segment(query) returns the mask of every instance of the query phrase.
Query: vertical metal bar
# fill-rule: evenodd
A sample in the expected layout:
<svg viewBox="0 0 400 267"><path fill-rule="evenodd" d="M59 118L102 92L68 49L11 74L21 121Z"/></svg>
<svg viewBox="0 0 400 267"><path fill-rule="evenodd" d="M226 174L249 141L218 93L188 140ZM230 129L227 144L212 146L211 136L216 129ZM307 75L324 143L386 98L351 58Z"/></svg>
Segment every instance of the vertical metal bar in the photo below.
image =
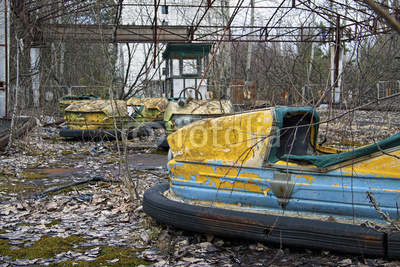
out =
<svg viewBox="0 0 400 267"><path fill-rule="evenodd" d="M338 87L339 72L340 44L341 40L340 29L340 16L338 15L337 17L335 33L336 36L335 41L334 54L334 58L333 75L334 79L332 87L333 87L333 94L334 94L331 102L335 103L335 101L336 91ZM339 87L339 93L341 89ZM340 102L340 97L339 99L339 104Z"/></svg>
<svg viewBox="0 0 400 267"><path fill-rule="evenodd" d="M0 100L0 117L7 117L8 101L8 89L9 87L8 82L9 72L8 68L9 64L8 65L9 57L8 45L9 39L8 41L9 36L8 23L8 14L7 2L4 2L4 10L1 10L1 17L0 15L1 20L0 24L1 26L0 33L1 31L0 42Z"/></svg>
<svg viewBox="0 0 400 267"><path fill-rule="evenodd" d="M8 79L9 73L9 60L8 33L8 15L7 0L4 1L5 7L5 117L9 116L8 115L8 100L9 82L9 77Z"/></svg>
<svg viewBox="0 0 400 267"><path fill-rule="evenodd" d="M248 81L249 81L250 75L251 64L252 54L252 48L253 44L251 41L249 44L248 42L247 60L245 78L245 82ZM254 25L254 18L255 0L251 0L251 13L250 26L253 27Z"/></svg>
<svg viewBox="0 0 400 267"><path fill-rule="evenodd" d="M303 41L303 28L301 25L300 30L300 37L301 39L299 40Z"/></svg>
<svg viewBox="0 0 400 267"><path fill-rule="evenodd" d="M157 25L157 17L158 9L157 0L154 0L154 8L155 12L154 19L154 28L153 33L154 45L153 64L153 68L156 68L156 64L157 48L157 30L158 32Z"/></svg>

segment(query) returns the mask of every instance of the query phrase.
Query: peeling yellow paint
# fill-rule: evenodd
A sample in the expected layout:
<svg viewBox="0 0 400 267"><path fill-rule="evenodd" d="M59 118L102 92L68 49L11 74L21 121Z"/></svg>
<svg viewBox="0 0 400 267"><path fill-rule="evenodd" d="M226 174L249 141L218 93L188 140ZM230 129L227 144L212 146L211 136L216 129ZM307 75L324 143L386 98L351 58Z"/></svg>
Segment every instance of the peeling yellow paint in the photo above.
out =
<svg viewBox="0 0 400 267"><path fill-rule="evenodd" d="M400 189L392 190L394 189L382 189L382 191L389 192L400 193Z"/></svg>
<svg viewBox="0 0 400 267"><path fill-rule="evenodd" d="M303 176L310 184L314 183L312 182L315 181L315 177L311 176Z"/></svg>
<svg viewBox="0 0 400 267"><path fill-rule="evenodd" d="M165 120L170 120L173 115L182 114L193 114L212 115L216 115L229 114L233 113L233 106L230 100L193 100L189 101L185 107L180 106L177 101L171 101L168 105L165 111Z"/></svg>
<svg viewBox="0 0 400 267"><path fill-rule="evenodd" d="M268 189L264 189L263 192L266 197L267 195L270 190L270 188L266 188Z"/></svg>
<svg viewBox="0 0 400 267"><path fill-rule="evenodd" d="M216 180L215 180L217 188L223 189L227 189L232 190L230 189L242 190L240 189L245 190L249 192L258 193L263 193L260 187L261 186L256 185L254 181L250 180L246 183L241 181L226 181L220 182L222 181L218 179Z"/></svg>
<svg viewBox="0 0 400 267"><path fill-rule="evenodd" d="M282 165L297 166L304 166L304 164L300 164L292 162L284 161L280 160L276 162L273 164ZM314 165L310 164L310 166L314 166L315 167Z"/></svg>
<svg viewBox="0 0 400 267"><path fill-rule="evenodd" d="M400 172L400 162L398 158L388 155L380 155L380 156L365 160L361 162L353 164L343 168L345 175L352 176L356 173L367 175L371 175L377 177L397 177ZM390 153L400 158L400 151L396 151L391 153Z"/></svg>
<svg viewBox="0 0 400 267"><path fill-rule="evenodd" d="M228 169L227 168L225 173L220 167L218 172L214 172L214 168L210 166L205 166L204 167L208 167L206 172L202 171L198 171L199 175L203 175L204 176L206 175L211 176L217 178L221 178L234 179L243 177L251 179L254 179L261 180L259 176L255 173L249 172L245 172L238 174L238 170L234 168ZM200 167L198 164L196 169ZM211 171L209 168L212 168L212 173ZM201 167L203 167L203 166L202 164Z"/></svg>
<svg viewBox="0 0 400 267"><path fill-rule="evenodd" d="M318 144L316 144L316 149L321 152L328 154L338 153L342 153L347 151L351 151L349 150L343 150L331 147L323 146L322 146Z"/></svg>
<svg viewBox="0 0 400 267"><path fill-rule="evenodd" d="M168 137L168 141L173 152L174 156L177 161L211 163L219 163L227 165L233 165L245 167L261 167L264 158L266 153L269 139L269 135L273 127L272 112L271 108L266 110L204 120L193 123L172 134ZM189 148L185 150L182 148ZM229 153L224 152L229 151Z"/></svg>
<svg viewBox="0 0 400 267"><path fill-rule="evenodd" d="M166 98L146 98L130 97L132 98L128 99L126 104L129 106L129 105L138 106L144 105L147 109L156 109L160 112L166 111L165 110L168 104L168 99Z"/></svg>
<svg viewBox="0 0 400 267"><path fill-rule="evenodd" d="M65 114L64 118L68 129L88 130L99 129L114 129L114 123L119 126L122 122L124 125L131 119L126 115L127 111L126 102L121 100L109 101L111 100L82 100L80 101L76 101L69 105L65 110Z"/></svg>
<svg viewBox="0 0 400 267"><path fill-rule="evenodd" d="M203 184L203 185L207 182L208 178L207 175L202 175L198 173L196 176L196 182L199 183Z"/></svg>
<svg viewBox="0 0 400 267"><path fill-rule="evenodd" d="M312 184L308 183L302 183L296 182L296 184L295 182L296 186L309 186Z"/></svg>
<svg viewBox="0 0 400 267"><path fill-rule="evenodd" d="M259 193L263 193L261 187L255 183L254 179L257 180L261 180L258 175L251 173L245 173L238 174L238 170L233 168L227 168L223 167L219 168L218 172L227 174L228 175L217 174L212 166L209 166L201 164L186 164L183 166L175 165L175 168L170 168L171 174L172 179L181 182L187 182L192 181L204 185L214 186L220 189L239 190L244 190L250 192ZM169 164L172 164L176 161L170 161ZM241 180L246 177L245 181ZM194 177L195 181L192 180ZM249 176L245 175L249 174Z"/></svg>

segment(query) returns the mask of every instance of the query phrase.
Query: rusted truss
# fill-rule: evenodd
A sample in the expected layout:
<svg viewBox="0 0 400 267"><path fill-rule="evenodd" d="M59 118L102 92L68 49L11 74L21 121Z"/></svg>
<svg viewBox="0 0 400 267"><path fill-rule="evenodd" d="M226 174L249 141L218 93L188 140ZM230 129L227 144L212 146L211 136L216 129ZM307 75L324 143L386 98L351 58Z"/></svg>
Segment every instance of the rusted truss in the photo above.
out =
<svg viewBox="0 0 400 267"><path fill-rule="evenodd" d="M208 26L198 27L197 32L193 32L191 27L181 26L158 26L156 35L154 32L156 27L145 25L140 26L126 25L121 25L117 26L109 25L83 25L61 24L50 24L36 28L39 32L36 42L48 41L79 42L135 43L154 42L154 36L156 36L158 42L215 42L221 38L222 42L313 42L324 43L335 42L336 27L276 27L272 28L262 27L247 27L248 33L242 33L242 27L234 26L230 27L228 33L223 36L224 27ZM377 34L381 34L390 33L392 29L384 24L373 23L370 25L360 24L362 23L339 28L342 41L350 41Z"/></svg>
<svg viewBox="0 0 400 267"><path fill-rule="evenodd" d="M250 26L236 17L239 11L245 14L253 7L245 5L244 1L238 0L238 5L231 4L223 5L221 1L199 1L198 5L181 1L172 2L168 4L170 8L192 9L196 11L194 17L186 25L172 26L161 25L158 21L157 12L160 8L160 2L146 1L124 1L92 0L88 1L72 0L10 0L11 9L15 16L22 21L31 32L35 32L34 41L39 44L45 41L53 40L67 42L204 42L320 42L325 43L341 41L351 41L378 34L385 34L393 31L381 16L376 14L365 1L357 0L352 1L338 0L323 1L309 0L295 0L274 2L270 1L259 1L255 8L262 13L268 14L258 25ZM153 17L147 25L121 25L119 18L123 7L135 6L148 9ZM109 9L117 10L114 21L111 25L97 24L92 21L69 24L67 17L74 16L78 17L90 13L100 13ZM234 9L239 6L241 1L240 9L229 18L230 23L227 27L227 22L212 26L206 23L205 16L213 10ZM400 13L397 6L380 5L394 18L399 18ZM296 17L296 23L290 23ZM301 19L296 14L302 15Z"/></svg>
<svg viewBox="0 0 400 267"><path fill-rule="evenodd" d="M153 42L154 38L154 27L146 25L141 26L125 25L114 26L112 25L83 25L61 24L49 24L39 28L44 41L79 42L97 42L120 43L147 42ZM157 39L161 42L185 42L189 41L188 34L188 27L180 26L159 26L156 33Z"/></svg>

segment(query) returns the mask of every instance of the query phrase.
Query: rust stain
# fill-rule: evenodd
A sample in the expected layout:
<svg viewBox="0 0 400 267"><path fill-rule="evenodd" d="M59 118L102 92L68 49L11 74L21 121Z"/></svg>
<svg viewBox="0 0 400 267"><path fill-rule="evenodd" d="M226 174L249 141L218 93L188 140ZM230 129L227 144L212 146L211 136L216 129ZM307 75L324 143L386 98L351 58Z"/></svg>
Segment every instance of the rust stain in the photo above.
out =
<svg viewBox="0 0 400 267"><path fill-rule="evenodd" d="M211 214L213 213L202 212L200 212L195 215L199 218L205 221L213 222L211 220L225 221L231 223L243 224L252 225L256 225L264 227L264 225L257 221L253 220L246 219L238 217L229 217L221 215ZM212 223L208 226L212 227Z"/></svg>

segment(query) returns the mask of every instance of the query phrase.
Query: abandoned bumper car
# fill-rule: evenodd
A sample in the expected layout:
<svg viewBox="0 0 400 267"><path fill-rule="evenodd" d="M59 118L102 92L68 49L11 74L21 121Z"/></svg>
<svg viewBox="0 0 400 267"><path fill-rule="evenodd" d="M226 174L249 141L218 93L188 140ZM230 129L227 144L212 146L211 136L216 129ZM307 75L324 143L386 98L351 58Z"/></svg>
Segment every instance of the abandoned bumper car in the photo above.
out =
<svg viewBox="0 0 400 267"><path fill-rule="evenodd" d="M72 95L71 94L63 96L59 101L59 109L60 113L64 113L65 112L65 108L69 106L71 104L78 101L85 100L97 100L102 98L92 93L88 93L90 94Z"/></svg>
<svg viewBox="0 0 400 267"><path fill-rule="evenodd" d="M119 100L86 100L76 101L72 103L65 109L64 114L66 128L59 131L60 136L84 139L119 139L123 131L129 138L152 134L153 128L164 128L164 123L163 121L165 108L168 102L167 98L132 98L127 101Z"/></svg>
<svg viewBox="0 0 400 267"><path fill-rule="evenodd" d="M128 123L128 128L135 128L142 127L145 125L150 128L165 128L164 117L165 110L169 102L167 98L160 97L158 98L146 98L132 97L127 100L127 113L131 115L132 122Z"/></svg>
<svg viewBox="0 0 400 267"><path fill-rule="evenodd" d="M214 118L234 113L234 106L230 100L223 100L211 99L203 100L201 94L197 89L189 88L185 88L181 93L177 99L171 100L165 110L164 121L167 135L172 133L193 122L208 118ZM169 148L169 145L167 141L167 136L157 139L157 146L161 148ZM198 100L189 95L189 97L183 97L183 94L187 91L194 91L196 96L200 96Z"/></svg>
<svg viewBox="0 0 400 267"><path fill-rule="evenodd" d="M153 218L163 223L188 230L232 237L245 238L267 242L381 257L400 258L400 243L398 199L400 188L400 133L373 144L350 150L344 151L317 144L319 116L314 109L306 107L277 107L198 121L171 134L168 139L174 158L169 161L170 183L154 186L145 192L143 200L144 211Z"/></svg>

